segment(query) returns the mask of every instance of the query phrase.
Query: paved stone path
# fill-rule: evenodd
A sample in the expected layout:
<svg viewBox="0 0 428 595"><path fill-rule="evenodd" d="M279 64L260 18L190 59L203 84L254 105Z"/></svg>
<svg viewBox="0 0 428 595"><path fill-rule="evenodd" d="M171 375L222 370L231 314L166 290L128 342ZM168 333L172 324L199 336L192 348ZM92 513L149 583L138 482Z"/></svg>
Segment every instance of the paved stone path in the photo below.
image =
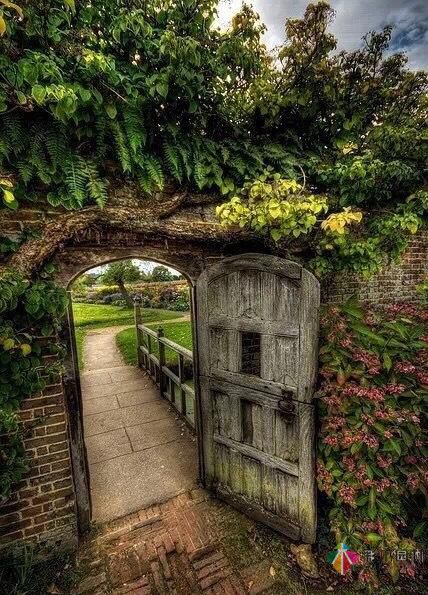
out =
<svg viewBox="0 0 428 595"><path fill-rule="evenodd" d="M175 416L146 375L138 369L123 364L115 344L115 336L120 327L91 332L86 338L85 349L86 372L82 375L85 435L88 453L94 520L98 521L96 529L79 549L79 580L71 592L80 595L250 595L263 594L313 595L326 592L323 584L311 584L296 571L287 541L210 496L206 491L195 486L196 470L196 450L194 438Z"/></svg>
<svg viewBox="0 0 428 595"><path fill-rule="evenodd" d="M89 332L85 337L84 352L85 370L82 376L82 388L85 440L88 456L93 515L94 521L108 521L170 498L195 486L197 471L196 442L184 422L180 421L145 373L134 367L125 365L116 346L115 336L123 327L113 327Z"/></svg>

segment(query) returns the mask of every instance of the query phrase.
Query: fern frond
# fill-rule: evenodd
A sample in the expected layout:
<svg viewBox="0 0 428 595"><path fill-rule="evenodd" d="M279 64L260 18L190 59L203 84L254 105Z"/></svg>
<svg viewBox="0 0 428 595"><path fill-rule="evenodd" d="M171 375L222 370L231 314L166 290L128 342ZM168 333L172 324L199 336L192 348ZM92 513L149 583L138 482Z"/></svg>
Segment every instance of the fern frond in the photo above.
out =
<svg viewBox="0 0 428 595"><path fill-rule="evenodd" d="M98 170L95 164L91 161L86 161L86 169L88 178L86 186L89 197L96 202L96 203L100 208L104 208L107 202L108 198L107 188L107 184L106 180L102 179L99 174Z"/></svg>
<svg viewBox="0 0 428 595"><path fill-rule="evenodd" d="M195 181L197 185L200 190L206 186L208 181L207 176L208 171L206 165L201 161L197 161L194 166L194 170L193 173Z"/></svg>
<svg viewBox="0 0 428 595"><path fill-rule="evenodd" d="M61 169L63 168L68 157L68 150L66 138L64 130L60 124L57 123L47 130L45 135L45 139L47 151L55 170Z"/></svg>
<svg viewBox="0 0 428 595"><path fill-rule="evenodd" d="M31 145L28 159L34 169L35 173L43 183L48 184L51 182L51 176L54 170L49 163L46 148L46 132L41 123L36 123L31 127L30 131Z"/></svg>
<svg viewBox="0 0 428 595"><path fill-rule="evenodd" d="M164 140L164 146L163 144L165 159L168 165L170 171L173 176L181 183L183 178L183 168L180 159L180 154L176 147L169 142Z"/></svg>
<svg viewBox="0 0 428 595"><path fill-rule="evenodd" d="M108 151L107 134L107 120L105 116L101 115L97 115L95 122L95 159L100 162L104 159Z"/></svg>
<svg viewBox="0 0 428 595"><path fill-rule="evenodd" d="M126 109L123 113L124 128L129 145L133 154L137 155L141 149L146 145L147 135L142 116L136 110Z"/></svg>
<svg viewBox="0 0 428 595"><path fill-rule="evenodd" d="M152 182L153 187L158 190L162 189L164 185L164 176L161 163L158 159L152 156L146 156L144 164L145 168Z"/></svg>
<svg viewBox="0 0 428 595"><path fill-rule="evenodd" d="M80 208L83 204L87 195L87 190L88 174L85 161L80 157L73 155L67 161L64 169L65 177L65 184L68 192L70 205L74 208Z"/></svg>
<svg viewBox="0 0 428 595"><path fill-rule="evenodd" d="M138 183L140 187L145 193L150 194L151 194L153 190L152 185L151 179L144 167L142 168L138 168L135 173Z"/></svg>
<svg viewBox="0 0 428 595"><path fill-rule="evenodd" d="M34 172L33 167L28 161L21 160L16 163L17 170L24 184L28 184L32 177Z"/></svg>
<svg viewBox="0 0 428 595"><path fill-rule="evenodd" d="M113 136L115 144L117 155L122 167L123 172L132 172L132 161L127 144L127 140L125 135L119 122L115 121L111 121L110 126Z"/></svg>

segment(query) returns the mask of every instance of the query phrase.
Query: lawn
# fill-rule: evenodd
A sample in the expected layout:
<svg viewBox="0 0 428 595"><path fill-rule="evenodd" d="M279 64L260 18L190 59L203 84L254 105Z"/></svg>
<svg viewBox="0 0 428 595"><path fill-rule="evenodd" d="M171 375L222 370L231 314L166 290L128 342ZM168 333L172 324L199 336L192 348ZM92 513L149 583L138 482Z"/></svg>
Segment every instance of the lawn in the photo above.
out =
<svg viewBox="0 0 428 595"><path fill-rule="evenodd" d="M89 330L107 327L125 325L134 325L134 313L133 308L109 305L73 303L73 312L74 316L76 340L78 355L79 367L83 370L83 345L86 334ZM142 319L144 324L155 323L159 321L170 320L183 317L186 313L159 309L142 309Z"/></svg>
<svg viewBox="0 0 428 595"><path fill-rule="evenodd" d="M182 321L184 322L166 323L163 327L164 331L167 338L192 351L192 329L190 321ZM122 330L116 337L117 345L126 363L130 365L137 365L136 343L135 328ZM175 352L167 348L165 351L166 361L175 363L176 359ZM152 342L153 349L153 353L158 354L157 343ZM155 326L153 323L147 326Z"/></svg>

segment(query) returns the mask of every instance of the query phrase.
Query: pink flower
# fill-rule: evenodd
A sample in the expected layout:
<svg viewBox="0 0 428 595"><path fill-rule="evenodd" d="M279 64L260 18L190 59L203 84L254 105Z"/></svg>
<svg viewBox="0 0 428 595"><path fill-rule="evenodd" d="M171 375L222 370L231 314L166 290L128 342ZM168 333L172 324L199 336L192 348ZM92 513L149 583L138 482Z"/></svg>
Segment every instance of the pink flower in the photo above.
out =
<svg viewBox="0 0 428 595"><path fill-rule="evenodd" d="M373 587L377 587L378 585L378 581L375 572L371 569L367 567L363 567L360 571L358 575L358 579L361 583L373 586Z"/></svg>
<svg viewBox="0 0 428 595"><path fill-rule="evenodd" d="M393 460L391 455L377 455L377 462L379 467L385 469L387 469L392 464Z"/></svg>
<svg viewBox="0 0 428 595"><path fill-rule="evenodd" d="M343 460L343 463L347 470L351 472L353 472L354 471L356 467L356 463L354 458L351 456L345 456Z"/></svg>
<svg viewBox="0 0 428 595"><path fill-rule="evenodd" d="M363 413L361 417L366 424L370 426L373 425L374 421L374 419L370 416L364 413Z"/></svg>
<svg viewBox="0 0 428 595"><path fill-rule="evenodd" d="M393 437L393 433L391 431L387 430L384 433L384 437L387 439L391 439Z"/></svg>
<svg viewBox="0 0 428 595"><path fill-rule="evenodd" d="M338 440L337 436L335 436L329 435L324 438L324 443L330 446L336 447L338 444Z"/></svg>
<svg viewBox="0 0 428 595"><path fill-rule="evenodd" d="M415 490L419 487L420 483L420 479L416 473L410 473L407 477L406 483L411 489Z"/></svg>
<svg viewBox="0 0 428 595"><path fill-rule="evenodd" d="M401 574L410 578L414 578L416 574L416 569L415 564L414 564L410 562L405 562L401 564L399 569L400 573Z"/></svg>
<svg viewBox="0 0 428 595"><path fill-rule="evenodd" d="M355 503L356 490L352 486L348 486L344 484L341 484L343 485L339 488L338 493L339 497L343 500L343 502L350 505L354 505Z"/></svg>
<svg viewBox="0 0 428 595"><path fill-rule="evenodd" d="M406 390L406 386L402 384L388 384L383 387L383 388L386 394L399 394L405 391Z"/></svg>
<svg viewBox="0 0 428 595"><path fill-rule="evenodd" d="M326 426L327 430L335 430L339 429L343 426L345 425L346 421L344 417L342 416L333 416L328 422Z"/></svg>
<svg viewBox="0 0 428 595"><path fill-rule="evenodd" d="M404 459L407 465L408 464L413 464L413 465L417 463L417 457L413 455L406 456Z"/></svg>
<svg viewBox="0 0 428 595"><path fill-rule="evenodd" d="M374 402L380 402L384 400L384 393L382 389L378 387L363 387L356 384L351 383L343 389L342 394L345 396L353 396L361 398L365 398Z"/></svg>
<svg viewBox="0 0 428 595"><path fill-rule="evenodd" d="M416 367L410 362L406 361L401 361L403 362L396 362L394 365L394 370L400 373L407 374L412 374L416 371Z"/></svg>
<svg viewBox="0 0 428 595"><path fill-rule="evenodd" d="M363 438L363 442L370 448L378 448L379 444L378 438L370 434L365 434Z"/></svg>
<svg viewBox="0 0 428 595"><path fill-rule="evenodd" d="M370 375L375 375L379 374L381 368L381 364L378 356L370 352L366 351L362 349L356 349L352 351L352 356L356 362L357 361L362 362L365 366Z"/></svg>
<svg viewBox="0 0 428 595"><path fill-rule="evenodd" d="M428 385L428 372L421 371L417 371L415 374L415 375L417 379L421 384Z"/></svg>
<svg viewBox="0 0 428 595"><path fill-rule="evenodd" d="M367 472L366 473L366 469L364 466L360 466L357 471L356 470L355 476L357 480L361 481L366 478Z"/></svg>

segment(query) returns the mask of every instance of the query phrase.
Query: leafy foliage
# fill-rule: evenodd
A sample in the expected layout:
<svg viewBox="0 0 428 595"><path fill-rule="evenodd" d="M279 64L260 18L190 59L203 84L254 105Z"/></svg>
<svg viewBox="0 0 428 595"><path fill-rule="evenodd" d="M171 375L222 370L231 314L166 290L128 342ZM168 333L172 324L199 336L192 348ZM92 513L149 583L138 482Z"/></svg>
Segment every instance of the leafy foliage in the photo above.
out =
<svg viewBox="0 0 428 595"><path fill-rule="evenodd" d="M262 44L263 25L249 6L244 6L224 32L214 27L217 0L152 1L96 0L86 4L54 0L25 4L24 18L6 2L7 25L0 40L2 79L0 83L0 165L3 206L16 209L21 198L45 194L51 205L75 209L94 203L102 207L108 203L108 179L112 173L134 178L146 194L162 189L167 178L197 190L214 190L228 197L238 196L223 223L246 225L277 240L307 234L316 257L312 264L318 275L344 269L373 274L390 258L398 258L406 245L406 238L426 224L428 205L425 176L428 135L427 75L407 70L403 54L388 54L392 31L389 27L366 36L361 50L336 53L336 41L327 28L335 15L326 2L308 5L303 19L289 19L286 24L286 42L271 55ZM323 229L333 236L327 239L311 221L316 214L309 208L305 222L289 225L287 211L296 210L298 202L280 195L282 216L270 217L268 204L278 199L266 189L257 204L259 223L248 211L237 190L267 174L277 173L281 179L299 182L330 217ZM363 225L343 225L345 213L362 212Z"/></svg>
<svg viewBox="0 0 428 595"><path fill-rule="evenodd" d="M322 321L323 345L320 350L322 383L319 392L321 424L318 449L318 485L331 499L330 522L337 543L345 542L358 552L368 548L379 553L384 567L396 581L400 572L410 576L414 575L414 566L407 561L399 565L391 553L395 550L414 551L426 530L426 522L422 517L428 495L426 413L428 393L428 310L405 304L391 306L383 313L361 308L351 300L341 308L332 308L325 313ZM363 572L361 578L374 580L374 574Z"/></svg>
<svg viewBox="0 0 428 595"><path fill-rule="evenodd" d="M64 314L66 302L65 293L47 280L39 280L31 285L16 273L8 273L1 278L0 283L0 484L0 502L8 497L12 484L20 479L22 475L27 469L22 441L23 428L19 422L16 413L23 399L43 389L50 374L58 373L58 365L47 366L41 357L50 353L50 348L44 345L43 337L48 337L55 334L59 319Z"/></svg>
<svg viewBox="0 0 428 595"><path fill-rule="evenodd" d="M123 261L114 262L108 265L102 276L103 283L107 285L123 285L126 283L135 282L141 278L141 273L139 267L130 260L125 260Z"/></svg>
<svg viewBox="0 0 428 595"><path fill-rule="evenodd" d="M102 207L106 202L106 179L110 163L138 181L143 191L150 193L163 187L166 175L198 188L214 188L226 193L246 178L261 172L264 164L286 159L287 151L278 144L274 160L258 140L249 138L239 107L239 96L246 93L268 63L267 53L259 38L263 30L253 12L246 6L229 31L222 33L213 27L217 4L214 0L174 2L163 0L151 2L98 0L84 6L59 0L26 4L24 20L10 11L4 36L0 43L3 78L0 83L0 126L1 137L0 164L16 177L18 197L39 185L48 189L50 204L76 208L95 202ZM230 112L229 101L233 107L234 116Z"/></svg>

